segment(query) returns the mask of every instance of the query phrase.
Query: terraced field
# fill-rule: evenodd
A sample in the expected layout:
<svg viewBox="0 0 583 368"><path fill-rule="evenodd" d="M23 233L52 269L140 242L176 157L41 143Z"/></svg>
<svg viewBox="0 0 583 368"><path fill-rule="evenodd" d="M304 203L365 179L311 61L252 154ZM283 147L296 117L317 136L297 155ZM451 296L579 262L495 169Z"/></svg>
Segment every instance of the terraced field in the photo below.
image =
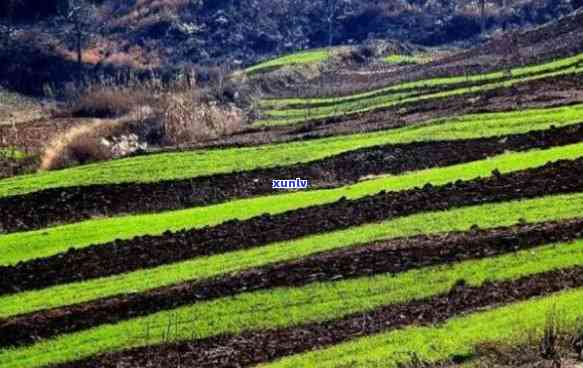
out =
<svg viewBox="0 0 583 368"><path fill-rule="evenodd" d="M392 64L421 64L426 63L431 61L431 56L422 54L416 55L391 54L387 56L382 59L385 63Z"/></svg>
<svg viewBox="0 0 583 368"><path fill-rule="evenodd" d="M320 50L310 50L302 52L299 52L273 59L254 65L244 70L246 74L251 75L275 70L287 66L317 63L323 62L329 60L330 54L334 50L322 49Z"/></svg>
<svg viewBox="0 0 583 368"><path fill-rule="evenodd" d="M272 125L296 123L309 119L321 119L366 112L378 109L426 100L475 93L481 93L500 88L508 88L520 83L565 75L578 74L582 72L583 53L570 57L564 58L551 62L484 74L432 79L405 83L381 89L349 96L334 98L310 99L291 99L269 100L264 102L266 120L259 121L257 125Z"/></svg>
<svg viewBox="0 0 583 368"><path fill-rule="evenodd" d="M462 114L430 119L412 119L401 125L381 130L340 134L281 143L160 153L0 180L0 368L43 367L413 367L421 363L471 366L479 356L479 345L495 342L516 345L542 340L550 311L559 314L566 333L574 333L583 319L583 103L575 97L566 105L549 98L530 108L517 105L503 111ZM582 49L554 61L478 75L412 81L352 96L265 100L264 107L272 122L259 122L265 132L280 131L280 124L309 124L341 114L375 120L375 111L393 104L410 103L467 94L482 98L495 89L499 98L517 86L540 80L549 83L582 70ZM284 191L272 188L272 179L309 179L307 190ZM307 120L298 112L306 109L314 112Z"/></svg>

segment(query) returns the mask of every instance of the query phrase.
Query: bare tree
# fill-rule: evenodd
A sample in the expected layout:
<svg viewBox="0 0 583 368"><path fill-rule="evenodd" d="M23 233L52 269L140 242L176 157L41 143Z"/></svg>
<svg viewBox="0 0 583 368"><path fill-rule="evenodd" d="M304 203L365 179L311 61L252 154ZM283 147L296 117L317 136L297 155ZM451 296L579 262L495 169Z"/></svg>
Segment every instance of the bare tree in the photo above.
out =
<svg viewBox="0 0 583 368"><path fill-rule="evenodd" d="M480 16L480 18L481 32L484 33L486 28L486 21L485 12L486 4L486 0L479 0Z"/></svg>
<svg viewBox="0 0 583 368"><path fill-rule="evenodd" d="M96 20L96 7L90 0L68 0L63 3L59 12L60 16L59 19L65 26L64 32L65 40L68 44L71 40L74 45L78 67L79 79L82 75L83 63L83 50L90 41L97 31L99 27Z"/></svg>
<svg viewBox="0 0 583 368"><path fill-rule="evenodd" d="M332 46L334 39L335 28L337 21L343 17L349 8L350 9L352 6L352 0L325 0L325 20L328 26L328 46Z"/></svg>
<svg viewBox="0 0 583 368"><path fill-rule="evenodd" d="M507 29L507 24L509 12L508 5L508 0L502 0L502 27L503 31L506 31Z"/></svg>
<svg viewBox="0 0 583 368"><path fill-rule="evenodd" d="M338 4L338 0L326 0L326 20L328 24L328 46L332 46L333 42L333 34L335 22L337 14Z"/></svg>
<svg viewBox="0 0 583 368"><path fill-rule="evenodd" d="M305 11L305 7L304 0L290 0L288 4L288 11L290 18L291 23L291 27L289 36L292 43L295 47L300 48L304 46L301 41L304 37L301 21L301 17L303 16Z"/></svg>

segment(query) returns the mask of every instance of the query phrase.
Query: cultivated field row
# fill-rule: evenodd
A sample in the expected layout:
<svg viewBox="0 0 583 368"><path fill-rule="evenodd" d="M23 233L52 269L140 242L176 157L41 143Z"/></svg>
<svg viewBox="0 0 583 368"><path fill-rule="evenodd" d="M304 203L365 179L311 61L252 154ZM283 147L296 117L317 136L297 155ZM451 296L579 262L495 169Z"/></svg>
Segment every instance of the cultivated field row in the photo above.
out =
<svg viewBox="0 0 583 368"><path fill-rule="evenodd" d="M420 268L494 256L534 248L559 239L564 242L583 237L583 219L574 219L552 222L519 225L482 230L472 229L466 232L452 232L444 234L423 235L379 241L366 245L321 253L296 260L257 267L239 273L196 282L188 282L134 294L108 298L12 317L0 327L0 346L15 346L32 343L39 338L47 338L88 328L101 324L112 323L186 305L240 294L250 291L266 290L278 287L297 287L315 283L388 273L393 274Z"/></svg>
<svg viewBox="0 0 583 368"><path fill-rule="evenodd" d="M521 117L517 112L476 115L432 122L421 126L336 138L308 141L302 145L295 143L248 148L202 151L146 156L25 177L18 177L0 182L0 192L10 195L36 190L40 192L0 199L0 213L5 220L2 225L5 231L34 229L91 218L138 212L151 212L209 204L243 197L272 194L271 180L275 178L300 177L310 180L313 187L346 185L368 175L397 174L408 171L469 161L500 153L504 150L521 151L530 148L560 145L579 141L578 122L583 120L583 111L578 105L544 110L524 111ZM190 170L194 178L184 179L186 171L155 172L172 160L185 164L192 163ZM222 173L221 168L210 164L224 152L223 163L232 165L233 174ZM301 162L281 163L276 167L279 158L285 155ZM125 184L126 180L135 180L142 183ZM163 181L156 184L154 173ZM61 187L53 188L54 179ZM253 160L260 156L265 163ZM244 162L250 163L248 171ZM112 174L100 178L106 172ZM195 160L206 155L206 159ZM441 140L455 140L448 143Z"/></svg>
<svg viewBox="0 0 583 368"><path fill-rule="evenodd" d="M308 258L303 258L321 251L357 246L354 250L367 248L371 241L400 236L435 232L436 218L453 216L457 220L449 230L465 230L475 225L485 227L508 226L527 219L531 222L551 221L578 217L582 201L578 193L552 197L551 194L583 191L575 178L580 160L564 161L517 173L503 174L495 171L491 178L442 186L425 186L424 189L383 194L355 201L344 200L331 204L283 214L280 223L287 226L296 222L293 217L309 222L310 226L292 226L294 234L286 233L271 227L277 223L277 217L259 217L246 229L246 222L235 222L237 233L227 231L230 222L200 231L196 240L209 234L209 240L218 236L222 249L209 257L169 263L171 264L144 270L142 264L133 272L103 277L116 268L109 262L102 265L94 263L111 258L103 254L87 262L76 258L84 253L67 252L60 257L21 263L15 267L1 269L8 286L18 285L19 292L0 298L0 310L13 312L4 316L5 319L0 328L6 332L24 330L18 327L19 321L35 322L38 317L38 335L22 335L11 343L33 344L29 346L6 348L0 354L2 365L26 364L28 367L72 361L97 354L185 340L204 339L196 344L178 345L181 350L195 347L200 354L208 343L234 348L229 341L240 341L239 333L251 341L273 340L272 333L264 328L284 329L273 333L277 336L296 336L298 327L300 331L313 330L315 340L322 342L321 348L355 338L363 333L362 329L349 329L357 320L373 321L367 334L382 333L398 326L406 326L419 318L382 322L395 316L395 308L411 312L419 305L422 311L439 311L436 305L451 304L451 289L461 280L469 285L454 288L460 292L460 301L468 300L468 294L476 304L460 304L460 308L449 308L441 315L444 321L463 311L500 303L496 297L504 297L504 302L521 301L536 296L581 286L578 254L579 242L565 243L571 237L581 237L580 221L541 225L544 229L529 241L508 240L507 247L495 241L490 249L485 237L475 239L479 254L469 250L465 258L462 249L469 248L468 241L461 242L462 249L453 248L450 258L455 254L460 258L447 259L447 241L436 246L440 249L432 257L431 246L417 243L418 254L413 251L414 245L392 246L384 250L393 254L383 268L363 274L343 273L342 268L334 269L321 280L317 276L300 280L296 284L266 284L264 289L249 293L248 288L261 288L248 270L252 283L243 282L233 290L237 296L233 299L219 294L205 302L204 292L199 299L180 299L178 295L190 295L189 290L198 290L199 283L190 286L175 284L186 281L195 281L197 276L172 280L173 268L179 272L198 272L198 281L221 282L220 279L213 281L209 277L295 258L299 264L298 275L306 275ZM100 298L139 291L139 281L144 285L141 294L135 295L127 316L98 306L115 306L119 299L105 300L100 304ZM268 361L304 351L305 347L313 345L304 333L291 350L279 350L254 362ZM114 357L122 360L132 357L132 364L141 364L132 352L72 363L74 366L104 366L103 359ZM281 287L280 299L293 303L266 319L263 318L277 302L275 299L264 300L260 298L276 298ZM135 244L141 246L139 251L132 245L128 254L141 254L141 258L156 247L143 242L148 240L142 237ZM444 284L419 283L425 275L432 280L439 275L440 264L461 260L443 269L444 275L436 278ZM240 297L243 303L254 302L246 321L240 312L246 304L236 304L230 307L240 313L231 313L227 303L237 303ZM507 287L513 290L524 290L524 295L515 294L511 301L507 295L493 292ZM124 262L124 243L115 242L115 257ZM78 303L84 301L79 291L84 290L91 305L69 306L72 300ZM43 284L43 289L21 292L29 286L21 281L24 278L32 281L35 288ZM319 331L333 331L338 338L326 342ZM393 297L382 295L383 277L390 294L396 291L405 293ZM152 351L162 357L173 346L161 345ZM79 325L63 323L76 312ZM185 233L174 234L173 244L180 245ZM225 248L231 238L233 245L243 242L247 246L240 248ZM270 306L258 321L259 305ZM305 305L300 303L302 290L309 290ZM329 260L342 260L341 253L331 253ZM62 307L43 317L43 309ZM416 203L424 203L424 192L427 192L428 203L416 209ZM107 273L90 275L92 266ZM542 198L507 203L510 200L546 196ZM334 221L317 221L330 213ZM291 264L278 274L286 278ZM206 333L199 321L211 323ZM387 236L387 226L399 231ZM401 276L412 285L398 284ZM156 290L155 282L162 288L165 277L167 288ZM198 249L217 249L211 243ZM495 271L484 276L485 269L496 267ZM391 210L382 206L393 203L398 206ZM342 288L329 295L328 287ZM64 285L38 283L53 280ZM510 234L520 237L520 230L514 229ZM156 256L175 253L166 249ZM76 264L84 265L83 269L68 268ZM231 257L234 268L229 269L227 260ZM237 233L245 235L245 240L237 240ZM529 262L528 258L536 254L541 256ZM473 294L483 296L483 305ZM216 316L224 315L226 326ZM318 228L317 232L330 231L317 235L311 224ZM474 207L454 208L473 204L482 204ZM572 283L565 283L565 275L569 275ZM132 278L137 282L132 286L126 282ZM490 201L505 201L497 204L483 204ZM246 248L254 242L263 246ZM383 217L389 220L382 223L366 223L381 221ZM430 212L437 209L447 209L446 212ZM505 257L518 266L505 263ZM176 293L171 299L163 293ZM414 232L407 234L407 223ZM43 281L32 275L43 274ZM42 335L48 340L35 342ZM163 300L172 300L175 303L163 304ZM453 195L453 203L448 198L449 191ZM319 263L313 263L317 275ZM536 252L520 248L537 248ZM313 293L321 289L322 297ZM340 215L341 209L351 216ZM548 282L535 282L537 277ZM117 316L115 322L106 317ZM245 265L245 256L252 262ZM472 275L455 272L476 272ZM429 288L418 290L420 284ZM399 266L398 261L410 261ZM75 283L77 276L84 281ZM539 245L555 241L557 244ZM202 356L196 352L188 356ZM65 321L58 316L69 316ZM321 299L324 304L313 303ZM367 297L362 291L372 293ZM106 244L95 249L107 248ZM117 283L117 290L110 288ZM436 230L448 231L448 227ZM122 300L131 303L132 298ZM140 335L128 331L140 331Z"/></svg>
<svg viewBox="0 0 583 368"><path fill-rule="evenodd" d="M523 78L529 76L547 73L551 71L557 71L577 65L583 60L583 54L573 56L538 65L516 67L508 70L484 74L458 76L443 78L436 78L404 83L372 91L341 97L278 99L267 99L262 101L261 106L267 109L277 109L282 110L308 108L325 107L343 103L367 100L367 99L384 95L390 95L396 92L410 91L412 92L417 91L421 92L432 87L441 88L451 86L458 88L460 84L468 83L479 86L479 82L486 82L517 79Z"/></svg>
<svg viewBox="0 0 583 368"><path fill-rule="evenodd" d="M495 169L502 174L541 166L549 162L561 159L575 159L583 157L583 144L578 143L559 147L515 153L507 153L485 159L462 164L417 171L395 176L382 176L354 184L336 188L298 192L231 201L223 204L155 214L97 219L74 224L27 232L22 232L0 236L0 265L11 265L32 259L52 256L72 248L79 249L94 245L146 235L159 236L168 231L174 232L218 225L224 222L234 220L245 220L265 214L275 215L294 210L333 203L343 198L354 200L377 194L382 191L395 191L411 189L428 184L442 185L459 180L469 180L479 177L488 177ZM563 137L578 137L569 135Z"/></svg>
<svg viewBox="0 0 583 368"><path fill-rule="evenodd" d="M439 186L427 185L423 187L399 192L384 192L354 200L342 199L334 203L300 209L274 216L264 215L244 221L229 221L213 227L170 233L157 237L144 236L128 240L117 240L108 244L70 250L64 254L22 262L12 266L1 267L0 295L51 286L66 282L72 282L149 268L193 258L210 256L243 249L247 249L271 242L284 241L308 235L346 228L427 211L443 210L483 203L532 198L539 196L583 191L583 183L577 179L583 167L583 159L557 161L537 168L504 174L494 171L492 177L467 181L459 181Z"/></svg>
<svg viewBox="0 0 583 368"><path fill-rule="evenodd" d="M254 335L245 331L279 328L291 329L290 333L276 332L256 333L264 343L278 335L286 339L298 335L298 341L292 340L294 349L290 351L277 347L278 354L262 356L270 360L314 346L303 331L315 329L314 341L320 341L319 347L338 343L365 333L372 334L408 325L420 317L414 317L419 312L430 322L450 318L461 312L495 304L514 302L583 285L583 272L577 265L581 263L581 241L570 244L553 244L536 250L522 251L512 254L459 263L443 268L424 268L395 275L390 274L310 285L305 287L244 293L235 298L200 303L131 320L58 337L26 347L5 350L0 355L0 362L9 367L24 363L31 367L77 359L98 353L174 341L211 338L218 335L244 333L244 339ZM202 343L186 345L196 349L205 349L204 339ZM354 322L368 321L364 330ZM225 337L218 337L219 346L224 344ZM276 343L276 347L290 345ZM194 354L197 358L206 355Z"/></svg>
<svg viewBox="0 0 583 368"><path fill-rule="evenodd" d="M259 121L255 124L262 126L289 124L318 119L325 119L368 112L409 103L460 95L485 92L500 88L509 88L517 84L566 75L574 75L579 73L583 70L580 65L583 58L583 53L575 56L546 64L518 68L509 72L510 78L497 81L494 77L504 76L504 72L489 74L482 76L475 76L477 85L456 87L456 83L463 81L465 77L457 77L408 83L403 86L394 86L392 90L367 92L367 94L340 98L340 101L330 100L306 100L306 108L294 108L294 105L302 104L302 100L285 100L279 103L275 109L267 109L264 113L268 119ZM438 87L439 91L428 90L425 94L416 91L424 86ZM391 94L391 92L411 88L417 88L412 92L403 94L399 93ZM317 106L320 104L327 104L322 107ZM480 83L485 79L488 83ZM309 106L315 103L315 107Z"/></svg>

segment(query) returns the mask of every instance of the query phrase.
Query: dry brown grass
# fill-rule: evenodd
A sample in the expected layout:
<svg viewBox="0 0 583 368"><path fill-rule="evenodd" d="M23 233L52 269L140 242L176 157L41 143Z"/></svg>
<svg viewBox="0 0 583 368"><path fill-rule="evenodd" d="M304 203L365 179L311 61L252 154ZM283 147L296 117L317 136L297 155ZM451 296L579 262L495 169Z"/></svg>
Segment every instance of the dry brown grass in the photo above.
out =
<svg viewBox="0 0 583 368"><path fill-rule="evenodd" d="M211 103L201 101L200 96L196 93L182 93L180 94L168 94L161 101L161 120L166 144L175 146L188 145L193 143L215 139L226 135L230 135L242 129L244 124L244 119L242 111L234 107L226 107Z"/></svg>
<svg viewBox="0 0 583 368"><path fill-rule="evenodd" d="M243 129L245 122L245 115L243 111L231 105L220 105L210 97L215 91L203 92L193 83L194 77L186 76L178 81L167 84L155 79L145 82L136 81L122 86L106 83L97 84L80 91L73 91L68 94L72 96L64 115L89 118L87 122L56 136L42 154L40 170L53 170L90 162L107 160L125 155L116 151L114 144L121 137L130 134L134 135L140 143L170 147L188 146L232 134Z"/></svg>
<svg viewBox="0 0 583 368"><path fill-rule="evenodd" d="M152 91L148 90L146 86L138 86L132 85L124 86L120 86L104 83L92 85L82 91L73 91L69 92L68 112L71 116L76 117L111 118L122 116L129 113L138 106L147 106L156 103L156 98Z"/></svg>
<svg viewBox="0 0 583 368"><path fill-rule="evenodd" d="M583 330L579 323L583 322L577 322L574 327L564 322L559 311L552 307L548 312L542 331L534 330L523 331L524 336L523 343L516 345L498 341L491 341L482 343L476 346L475 353L476 357L473 366L486 368L495 367L501 368L520 367L556 368L560 367L569 368L575 368L580 366L582 357L579 348L583 349L583 336L579 337Z"/></svg>

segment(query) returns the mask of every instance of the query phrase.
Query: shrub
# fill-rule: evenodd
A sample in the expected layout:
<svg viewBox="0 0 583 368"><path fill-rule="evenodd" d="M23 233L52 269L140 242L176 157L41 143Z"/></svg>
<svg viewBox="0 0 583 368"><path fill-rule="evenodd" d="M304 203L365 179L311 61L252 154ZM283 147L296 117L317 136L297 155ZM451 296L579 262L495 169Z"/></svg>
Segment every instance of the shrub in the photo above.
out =
<svg viewBox="0 0 583 368"><path fill-rule="evenodd" d="M145 106L150 105L155 102L155 95L144 86L119 86L107 84L98 84L90 86L81 92L71 92L69 98L68 108L70 116L79 117L112 118L122 116L129 113L137 106Z"/></svg>
<svg viewBox="0 0 583 368"><path fill-rule="evenodd" d="M161 123L166 144L177 146L215 139L221 136L232 134L242 129L244 120L242 111L232 106L228 107L224 106L220 106L212 102L205 102L201 100L199 95L195 93L183 93L181 94L168 94L161 102Z"/></svg>
<svg viewBox="0 0 583 368"><path fill-rule="evenodd" d="M554 362L560 362L559 344L560 340L560 324L559 315L556 309L553 307L548 313L546 319L543 333L543 337L540 346L540 354L543 359L550 360Z"/></svg>
<svg viewBox="0 0 583 368"><path fill-rule="evenodd" d="M576 320L575 326L575 330L573 336L571 340L571 344L574 351L576 353L579 360L583 360L583 317L581 317Z"/></svg>

